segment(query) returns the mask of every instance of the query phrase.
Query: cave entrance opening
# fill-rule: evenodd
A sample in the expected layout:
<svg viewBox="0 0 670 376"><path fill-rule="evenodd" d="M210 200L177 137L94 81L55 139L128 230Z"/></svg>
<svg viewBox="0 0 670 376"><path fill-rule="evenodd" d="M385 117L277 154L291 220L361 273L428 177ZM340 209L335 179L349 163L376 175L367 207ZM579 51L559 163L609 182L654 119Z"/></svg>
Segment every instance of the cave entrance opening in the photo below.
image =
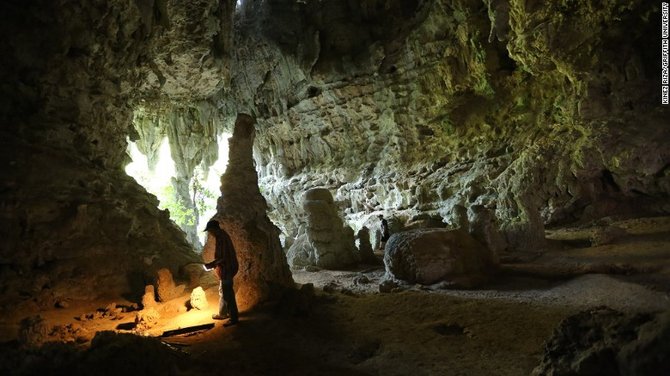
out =
<svg viewBox="0 0 670 376"><path fill-rule="evenodd" d="M196 251L200 250L206 239L206 234L202 230L209 219L216 214L216 202L220 194L220 178L226 170L228 159L228 139L232 135L228 133L222 133L217 136L218 158L211 166L201 163L196 166L191 177L187 183L189 200L185 200L183 195L178 191L183 184L179 184L175 163L172 157L170 144L167 136L163 137L156 152L150 156L143 154L135 142L128 140L128 146L127 151L132 161L125 168L125 172L132 177L150 193L157 197L159 203L158 208L169 212L171 220L186 233L187 239Z"/></svg>

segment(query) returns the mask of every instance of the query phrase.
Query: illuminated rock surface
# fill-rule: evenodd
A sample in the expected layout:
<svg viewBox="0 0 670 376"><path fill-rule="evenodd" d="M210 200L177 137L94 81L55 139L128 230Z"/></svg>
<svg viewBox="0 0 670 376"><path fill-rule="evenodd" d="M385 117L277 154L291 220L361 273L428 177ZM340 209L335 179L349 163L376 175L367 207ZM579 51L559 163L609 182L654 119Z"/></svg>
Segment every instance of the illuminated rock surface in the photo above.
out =
<svg viewBox="0 0 670 376"><path fill-rule="evenodd" d="M180 295L184 292L185 286L183 285L176 285L176 284L170 271L166 268L158 270L156 277L156 294L158 299L162 302L166 302Z"/></svg>
<svg viewBox="0 0 670 376"><path fill-rule="evenodd" d="M279 297L283 290L294 285L279 239L279 229L266 217L267 204L258 187L258 180L252 156L255 135L254 120L249 115L239 114L236 120L233 135L229 140L229 161L226 171L222 177L221 194L217 206L217 214L215 218L230 236L236 249L239 265L239 271L235 279L236 293L238 305L244 309L269 299Z"/></svg>
<svg viewBox="0 0 670 376"><path fill-rule="evenodd" d="M206 298L205 292L202 287L198 286L191 292L190 303L192 308L200 310L204 310L208 308L209 304Z"/></svg>
<svg viewBox="0 0 670 376"><path fill-rule="evenodd" d="M314 278L317 295L328 285L338 304L314 305L315 323L262 321L262 330L222 338L216 345L234 355L226 359L239 374L261 374L277 364L283 374L377 374L410 373L443 374L459 368L470 374L528 374L538 363L542 340L579 302L563 308L566 299L650 310L668 309L667 229L643 232L647 218L670 215L670 107L659 105L659 2L632 0L626 2L487 0L242 1L238 10L233 0L3 1L0 7L0 161L0 313L3 332L17 334L19 320L48 312L50 323L60 322L54 306L69 300L68 320L87 312L79 304L106 296L127 296L136 303L159 269L167 268L177 280L196 281L180 272L201 258L191 246L196 228L181 232L158 207L157 199L124 173L128 138L152 159L159 139L168 134L177 166L179 194L188 202L187 180L197 164L210 165L216 156L216 136L243 123L233 139L229 169L223 177L217 217L233 237L242 265L236 284L241 307L250 308L279 295L294 284L279 238L290 245L308 221L302 207L303 194L313 188L327 188L344 223L355 232L368 226L372 243L377 244L378 213L392 220L393 231L440 226L460 227L489 248L512 279L491 290L462 292L453 299L403 284L377 295L382 271L294 271ZM146 345L160 372L168 374L179 358L156 343L107 335L92 343L91 351L72 357L73 349L54 346L30 358L8 343L0 369L64 373L57 367L39 367L45 359L70 359L82 374L110 361L107 351L126 341L135 361ZM214 368L207 358L196 357L194 374ZM181 314L182 306L175 304L160 312L161 317ZM136 363L118 363L110 371L121 375ZM616 230L626 218L640 219L640 224ZM42 341L43 327L32 325L36 345ZM290 343L267 343L267 332ZM308 348L298 359L285 349ZM55 332L75 338L75 328ZM537 300L560 308L531 306ZM622 374L633 362L619 363ZM632 349L620 359L636 358ZM256 351L239 355L239 348ZM491 362L480 363L483 352Z"/></svg>
<svg viewBox="0 0 670 376"><path fill-rule="evenodd" d="M350 266L360 260L354 245L353 231L344 225L335 205L331 193L326 189L313 188L304 193L302 204L306 223L304 236L296 241L286 253L290 267L304 267L310 265L328 269L335 269Z"/></svg>

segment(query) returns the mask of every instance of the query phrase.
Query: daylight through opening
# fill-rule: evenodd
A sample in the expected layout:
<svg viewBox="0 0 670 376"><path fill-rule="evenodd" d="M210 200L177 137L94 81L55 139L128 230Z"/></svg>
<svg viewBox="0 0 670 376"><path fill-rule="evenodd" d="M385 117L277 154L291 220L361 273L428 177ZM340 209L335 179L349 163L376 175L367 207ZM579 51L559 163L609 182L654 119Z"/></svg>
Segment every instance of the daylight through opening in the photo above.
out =
<svg viewBox="0 0 670 376"><path fill-rule="evenodd" d="M138 147L137 143L129 140L127 151L133 161L125 167L126 173L132 177L150 193L157 197L160 209L169 211L170 219L190 236L186 236L198 252L206 239L206 233L197 230L204 228L205 224L216 212L216 201L220 195L220 177L225 171L228 161L228 139L231 135L227 133L222 133L217 137L218 153L218 159L209 167L203 161L195 167L192 178L188 182L188 191L192 202L185 202L177 192L179 188L176 183L178 179L176 166L171 154L170 144L167 135L160 140L160 145L153 157L146 156ZM199 243L193 242L194 235ZM193 234L193 228L197 229Z"/></svg>

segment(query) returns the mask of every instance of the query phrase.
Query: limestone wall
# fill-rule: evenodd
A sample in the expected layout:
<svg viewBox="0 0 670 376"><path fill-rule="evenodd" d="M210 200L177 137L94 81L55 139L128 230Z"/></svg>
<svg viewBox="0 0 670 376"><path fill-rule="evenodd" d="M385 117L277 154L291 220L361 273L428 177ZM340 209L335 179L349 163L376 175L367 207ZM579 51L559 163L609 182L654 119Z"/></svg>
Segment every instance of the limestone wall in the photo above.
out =
<svg viewBox="0 0 670 376"><path fill-rule="evenodd" d="M331 188L353 227L360 227L374 212L387 212L408 220L430 212L449 221L455 205L482 205L494 211L508 243L515 248L541 247L544 225L632 212L667 213L670 188L668 129L664 124L669 108L660 106L654 39L658 6L639 0L621 4L580 1L565 3L491 0L429 1L408 2L390 1L247 2L248 10L236 18L235 55L230 89L218 94L258 117L259 129L255 153L261 185L273 211L271 215L287 234L295 234L303 219L299 212L301 192L317 186Z"/></svg>

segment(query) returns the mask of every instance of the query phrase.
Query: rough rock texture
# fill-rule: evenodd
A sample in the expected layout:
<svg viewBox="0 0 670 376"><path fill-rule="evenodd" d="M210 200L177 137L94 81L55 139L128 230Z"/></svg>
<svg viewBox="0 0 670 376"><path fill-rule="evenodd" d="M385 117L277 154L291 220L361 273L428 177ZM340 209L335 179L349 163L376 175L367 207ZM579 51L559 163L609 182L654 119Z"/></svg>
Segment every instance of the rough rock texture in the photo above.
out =
<svg viewBox="0 0 670 376"><path fill-rule="evenodd" d="M469 226L468 209L462 205L458 204L454 205L448 217L448 219L452 227L461 229L468 232Z"/></svg>
<svg viewBox="0 0 670 376"><path fill-rule="evenodd" d="M603 227L596 229L590 237L589 239L592 246L598 246L603 245L610 244L617 239L626 236L627 234L626 230L616 226L603 226Z"/></svg>
<svg viewBox="0 0 670 376"><path fill-rule="evenodd" d="M47 341L49 337L49 327L45 320L41 316L37 315L38 316L28 317L22 320L20 324L18 338L20 344L24 347L38 347Z"/></svg>
<svg viewBox="0 0 670 376"><path fill-rule="evenodd" d="M315 188L305 192L302 203L303 208L306 215L306 232L289 249L287 253L288 262L291 267L302 267L311 265L327 269L334 269L351 265L359 260L354 244L353 231L344 225L335 205L331 194L327 189Z"/></svg>
<svg viewBox="0 0 670 376"><path fill-rule="evenodd" d="M670 312L666 311L655 315L652 321L648 322L640 327L637 332L637 340L623 346L617 356L617 362L622 375L627 376L650 374L665 374L670 373L670 357L667 356L670 352Z"/></svg>
<svg viewBox="0 0 670 376"><path fill-rule="evenodd" d="M146 285L145 287L145 291L142 297L141 302L143 308L147 308L155 306L157 304L156 300L156 296L155 289L153 285Z"/></svg>
<svg viewBox="0 0 670 376"><path fill-rule="evenodd" d="M358 252L358 258L364 263L375 263L378 261L374 255L373 249L370 240L370 233L369 229L365 226L363 226L356 235L356 240Z"/></svg>
<svg viewBox="0 0 670 376"><path fill-rule="evenodd" d="M156 295L158 299L162 302L166 302L178 296L183 293L185 289L185 285L176 285L171 272L170 273L169 269L164 268L159 270L158 270L156 278Z"/></svg>
<svg viewBox="0 0 670 376"><path fill-rule="evenodd" d="M189 301L192 308L199 310L206 310L209 306L205 292L202 287L198 286L191 292L190 301Z"/></svg>
<svg viewBox="0 0 670 376"><path fill-rule="evenodd" d="M473 205L469 208L468 215L468 231L473 237L488 248L491 252L492 256L496 262L499 254L506 249L507 245L505 239L500 232L497 220L491 210L488 209L481 205Z"/></svg>
<svg viewBox="0 0 670 376"><path fill-rule="evenodd" d="M181 275L185 277L183 278L188 282L186 287L190 288L194 288L198 286L201 282L201 280L208 278L202 264L200 263L192 263L184 266L181 271Z"/></svg>
<svg viewBox="0 0 670 376"><path fill-rule="evenodd" d="M461 229L452 230L440 229L420 229L402 232L392 235L385 247L384 262L387 274L391 277L411 283L432 284L442 281L462 281L469 278L479 278L492 272L497 264L497 261L487 249Z"/></svg>
<svg viewBox="0 0 670 376"><path fill-rule="evenodd" d="M127 161L126 137L135 133L131 128L132 106L172 100L203 98L217 91L229 77L229 61L234 1L202 0L187 2L172 0L145 1L97 0L84 2L32 0L24 2L6 1L0 7L0 32L7 37L0 42L0 78L0 120L2 127L0 140L1 188L0 234L2 238L0 283L2 291L17 291L2 296L9 301L30 300L39 294L67 295L73 298L90 298L100 293L131 292L139 294L147 276L160 267L175 269L195 258L183 235L157 207L157 201L121 170ZM32 281L41 281L34 287Z"/></svg>
<svg viewBox="0 0 670 376"><path fill-rule="evenodd" d="M225 173L221 178L221 195L217 204L217 213L214 218L219 221L222 228L228 232L236 249L239 265L239 271L235 279L236 294L238 299L238 306L243 309L270 299L278 298L286 288L292 288L294 284L279 239L279 230L267 217L267 204L258 187L258 180L252 156L255 134L254 119L247 114L239 114L236 120L233 135L229 140L229 162Z"/></svg>
<svg viewBox="0 0 670 376"><path fill-rule="evenodd" d="M170 181L174 190L174 200L184 207L193 210L193 215L189 223L181 224L181 228L187 235L187 240L196 249L201 249L196 226L200 216L197 206L193 200L194 195L192 183L195 176L196 167L201 166L205 171L218 160L218 135L224 128L224 120L212 105L204 101L185 105L175 104L165 108L139 107L134 110L133 123L133 128L129 138L136 143L138 148L147 158L150 168L155 168L160 147L166 137L170 147L171 157L174 163L176 176Z"/></svg>
<svg viewBox="0 0 670 376"><path fill-rule="evenodd" d="M335 201L348 210L346 219L357 231L372 211L392 211L407 222L426 212L447 219L455 205L481 205L493 212L505 244L510 249L536 249L544 245L544 226L629 212L667 213L670 188L670 129L665 124L670 108L659 106L657 42L658 3L636 0L616 4L591 1L554 2L447 0L407 2L398 0L349 2L335 1L278 1L247 1L236 22L235 53L230 90L222 91L219 102L233 98L226 106L251 111L258 120L259 130L255 156L262 186L273 211L270 215L288 236L296 236L301 219L299 208L302 191L319 186L335 192Z"/></svg>
<svg viewBox="0 0 670 376"><path fill-rule="evenodd" d="M160 314L155 307L150 307L142 310L137 313L135 319L135 330L140 331L145 331L150 329L154 327L158 322L160 318Z"/></svg>
<svg viewBox="0 0 670 376"><path fill-rule="evenodd" d="M600 307L579 313L562 321L550 340L546 344L545 353L540 365L533 371L533 375L631 375L663 375L670 373L670 358L667 356L670 350L670 311L654 315L646 314L629 315L604 307Z"/></svg>
<svg viewBox="0 0 670 376"><path fill-rule="evenodd" d="M314 255L314 249L309 240L306 233L302 233L294 239L286 252L286 256L289 267L293 269L305 268L306 267L311 269L315 264Z"/></svg>

